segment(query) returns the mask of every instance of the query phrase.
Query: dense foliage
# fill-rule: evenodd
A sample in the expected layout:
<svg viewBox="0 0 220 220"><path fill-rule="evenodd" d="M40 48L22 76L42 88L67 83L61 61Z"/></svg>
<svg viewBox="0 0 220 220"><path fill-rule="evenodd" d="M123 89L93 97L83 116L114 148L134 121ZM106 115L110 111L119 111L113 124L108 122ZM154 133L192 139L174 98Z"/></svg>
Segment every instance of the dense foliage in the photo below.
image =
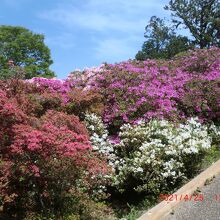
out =
<svg viewBox="0 0 220 220"><path fill-rule="evenodd" d="M11 26L6 26L2 25L4 26L0 26L0 79L7 79L12 77L15 73L15 68L20 68L24 73L24 78L31 78L35 76L39 76L51 78L54 77L54 74L49 68L53 61L51 59L50 52L49 48L45 45L44 40L44 36L40 34L36 34L23 27Z"/></svg>
<svg viewBox="0 0 220 220"><path fill-rule="evenodd" d="M14 216L19 219L23 218L27 213L36 212L45 216L52 217L77 215L88 216L84 218L93 218L93 216L89 216L91 210L87 210L86 205L79 205L81 199L93 195L93 191L103 182L99 177L108 174L108 168L104 158L92 151L92 147L89 142L88 133L82 122L80 122L78 117L73 114L69 115L62 111L58 111L59 105L56 95L48 94L45 102L45 92L34 85L17 80L13 80L6 82L2 82L0 92L0 118L1 122L0 131L1 158L0 199L3 209L5 215L9 214L8 218Z"/></svg>
<svg viewBox="0 0 220 220"><path fill-rule="evenodd" d="M166 25L164 20L155 16L152 16L148 24L145 28L145 32L144 36L146 40L145 41L142 46L142 49L135 56L137 60L156 59L169 59L173 57L177 54L181 52L186 51L191 48L193 48L193 46L189 39L185 36L183 36L176 34L173 27L170 27Z"/></svg>
<svg viewBox="0 0 220 220"><path fill-rule="evenodd" d="M136 60L157 59L169 59L173 57L177 54L181 52L186 51L193 48L209 48L214 46L219 47L220 45L220 31L219 27L220 23L220 0L215 0L170 0L168 4L163 8L170 11L172 16L171 22L168 22L164 19L154 16L151 17L145 29L145 33L144 34L145 40L140 51L136 55ZM182 35L177 34L182 32L182 29L186 29L189 34Z"/></svg>
<svg viewBox="0 0 220 220"><path fill-rule="evenodd" d="M56 219L106 219L111 210L104 205L103 201L113 201L116 196L125 198L131 194L157 197L159 193L168 192L178 186L197 172L201 161L207 152L220 141L219 117L220 113L220 49L216 48L188 51L168 61L147 60L143 61L130 60L116 64L104 64L99 67L72 72L66 80L35 78L28 80L13 79L5 81L0 81L0 147L1 156L0 187L0 202L5 216L30 219L40 217Z"/></svg>
<svg viewBox="0 0 220 220"><path fill-rule="evenodd" d="M219 27L220 23L220 0L203 0L199 1L195 0L187 0L189 1L181 0L170 0L168 5L164 8L171 11L173 17L173 21L176 26L183 25L192 35L194 39L194 43L201 48L206 48L212 46L220 46L220 31Z"/></svg>

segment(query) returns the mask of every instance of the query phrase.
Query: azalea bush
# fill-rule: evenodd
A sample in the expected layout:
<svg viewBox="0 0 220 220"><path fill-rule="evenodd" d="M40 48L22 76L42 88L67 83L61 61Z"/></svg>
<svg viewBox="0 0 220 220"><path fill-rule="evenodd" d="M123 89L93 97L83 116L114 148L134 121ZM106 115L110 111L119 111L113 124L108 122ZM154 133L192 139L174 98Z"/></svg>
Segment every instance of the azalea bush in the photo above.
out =
<svg viewBox="0 0 220 220"><path fill-rule="evenodd" d="M127 190L132 190L158 193L171 188L175 188L179 183L185 179L191 178L195 173L200 160L204 157L205 153L211 146L212 139L208 132L208 128L197 120L192 118L184 124L174 124L164 120L152 120L147 123L145 122L141 122L137 125L126 124L122 126L119 135L120 143L115 145L115 153L118 158L115 162L116 166L116 174L114 177L114 185L122 191Z"/></svg>
<svg viewBox="0 0 220 220"><path fill-rule="evenodd" d="M65 80L48 79L40 78L34 78L30 80L26 81L31 85L36 86L39 91L32 94L31 99L37 103L41 109L38 110L42 111L50 105L52 109L56 109L67 112L69 114L74 114L82 118L87 111L93 112L97 114L102 115L103 109L104 108L103 103L103 96L95 88L91 89L86 89L81 85L85 85L83 83L79 83L77 78L69 77L69 79Z"/></svg>
<svg viewBox="0 0 220 220"><path fill-rule="evenodd" d="M190 50L186 52L183 52L179 54L174 57L174 63L172 63L176 66L178 66L185 71L195 74L199 74L202 75L203 73L212 71L211 69L213 65L215 66L218 62L219 64L220 55L220 51L218 47L212 47L208 49L198 49Z"/></svg>
<svg viewBox="0 0 220 220"><path fill-rule="evenodd" d="M69 114L74 114L78 116L82 119L83 119L86 112L97 113L95 114L101 115L103 114L104 106L103 101L103 97L101 94L94 90L83 90L79 88L73 88L68 94L68 99L69 101L63 105L64 111L65 111Z"/></svg>
<svg viewBox="0 0 220 220"><path fill-rule="evenodd" d="M149 119L153 117L161 118L165 117L170 118L182 114L176 107L174 98L178 98L178 91L174 88L179 86L178 84L174 84L168 67L159 67L155 61L144 61L146 63L130 62L107 66L108 69L97 77L97 85L100 89L103 96L106 97L105 109L103 117L104 121L117 130L122 125L129 122L134 123L139 120L144 119Z"/></svg>
<svg viewBox="0 0 220 220"><path fill-rule="evenodd" d="M200 88L202 88L201 83L209 85L209 89L214 85L215 89L219 90L220 66L220 52L219 48L214 48L200 50L196 49L184 54L177 56L173 60L165 61L150 60L142 61L129 60L129 61L116 64L105 64L95 68L86 69L82 71L77 70L70 74L66 80L51 80L47 79L35 78L28 82L34 84L43 91L47 90L47 93L59 95L63 101L61 105L69 115L72 113L78 115L82 120L84 114L88 111L101 115L104 121L108 126L110 133L117 133L121 125L125 123L135 123L139 120L149 120L153 118L173 120L184 120L188 117L196 116L203 117L207 117L212 120L212 115L216 113L216 105L218 109L219 99L213 98L209 101L206 115L200 114L199 108L215 93L210 90L203 90L203 93L198 100L198 105L190 107L187 103L187 100L194 95L195 90L198 90L197 94L201 93Z"/></svg>
<svg viewBox="0 0 220 220"><path fill-rule="evenodd" d="M93 113L86 113L84 121L86 126L89 132L91 144L92 144L94 152L95 151L97 151L101 153L106 156L109 156L113 151L113 147L109 139L109 133L108 133L106 125L103 123L102 118Z"/></svg>
<svg viewBox="0 0 220 220"><path fill-rule="evenodd" d="M105 185L107 180L101 178L109 173L109 169L104 158L100 155L92 150L87 131L84 125L76 115L68 115L64 112L55 110L51 110L52 105L46 105L44 111L39 115L34 113L34 107L39 105L32 105L33 111L29 111L20 103L21 97L11 96L15 83L10 83L1 87L0 94L0 130L1 152L0 201L3 208L3 213L9 218L13 216L20 219L24 218L29 213L39 213L43 216L58 218L58 217L72 215L78 215L83 212L89 218L91 210L87 210L83 203L79 208L80 195L90 197L94 195L94 189L99 188L99 185ZM29 100L29 94L25 94L25 89L21 94L23 100ZM95 206L95 204L91 199L91 205ZM23 83L17 85L23 86ZM18 92L21 89L16 88Z"/></svg>
<svg viewBox="0 0 220 220"><path fill-rule="evenodd" d="M213 96L214 91L210 91L213 84L218 93L219 88L220 68L220 52L219 48L210 48L212 49L195 50L169 61L160 61L154 60L138 61L132 60L115 64L107 64L95 69L87 70L81 72L77 72L75 77L71 74L68 80L78 87L83 87L86 91L91 90L95 90L105 98L103 102L104 106L104 111L102 115L104 122L108 124L108 128L111 134L116 134L124 123L135 123L140 120L149 120L153 118L173 120L177 121L180 120L184 121L188 117L196 116L208 118L212 120L218 109L219 101L216 94L215 99ZM194 96L195 89L198 95L202 92L197 104L188 109L187 100ZM206 114L200 114L198 105L202 107L209 97L213 97L208 102L208 107L205 111L209 109ZM200 92L201 82L209 84L209 89L205 89L207 86Z"/></svg>
<svg viewBox="0 0 220 220"><path fill-rule="evenodd" d="M87 127L90 131L90 142L94 145L96 150L107 156L108 162L112 167L114 172L112 176L112 184L118 191L128 193L133 191L158 194L163 191L169 190L176 187L183 181L192 177L199 170L199 163L202 159L207 151L211 147L213 137L219 137L219 128L213 124L210 126L206 125L202 125L198 118L192 118L184 123L174 123L164 120L153 119L148 122L142 121L135 125L125 124L120 128L119 137L109 137L108 132L100 117L91 114L85 116Z"/></svg>
<svg viewBox="0 0 220 220"><path fill-rule="evenodd" d="M209 121L213 121L218 124L219 124L220 109L220 78L214 80L210 80L204 79L190 81L184 86L185 92L184 96L181 97L178 103L179 106L183 111L186 116L191 117L196 115L200 117L202 119L206 121L209 120Z"/></svg>

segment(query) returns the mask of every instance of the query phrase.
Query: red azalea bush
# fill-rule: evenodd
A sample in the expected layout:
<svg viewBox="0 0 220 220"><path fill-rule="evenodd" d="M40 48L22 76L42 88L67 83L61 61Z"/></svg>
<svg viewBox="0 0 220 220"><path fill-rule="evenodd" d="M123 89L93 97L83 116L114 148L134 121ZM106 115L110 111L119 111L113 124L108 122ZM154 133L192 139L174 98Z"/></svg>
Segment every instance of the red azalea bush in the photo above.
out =
<svg viewBox="0 0 220 220"><path fill-rule="evenodd" d="M54 207L58 206L60 213L63 208L60 203L68 194L70 190L76 190L77 181L81 180L86 186L82 185L79 187L85 187L88 191L95 186L90 184L90 182L85 172L87 172L94 176L107 173L107 168L101 159L98 160L91 151L92 148L88 142L87 136L73 132L66 126L58 127L48 122L42 122L39 128L34 128L28 125L19 125L14 127L14 141L10 147L11 153L13 156L13 167L12 165L13 174L10 178L11 187L13 190L13 185L17 184L14 192L18 198L23 198L25 203L23 205L20 201L16 204L17 200L14 201L16 207L12 206L14 210L15 208L20 209L29 202L33 203L38 208L40 204L35 200L40 198L45 206ZM19 177L20 181L17 181Z"/></svg>
<svg viewBox="0 0 220 220"><path fill-rule="evenodd" d="M46 122L50 123L54 125L59 128L62 128L63 126L67 126L68 129L80 135L81 134L86 136L87 137L88 137L88 133L87 130L84 125L83 122L80 122L78 117L74 115L68 115L62 112L57 112L53 110L49 110L42 118L43 121Z"/></svg>
<svg viewBox="0 0 220 220"><path fill-rule="evenodd" d="M66 214L74 214L74 208L78 206L76 201L80 199L76 196L86 192L91 196L96 186L104 183L100 176L106 175L109 171L105 159L100 157L97 153L93 153L92 148L89 142L87 130L76 115L68 115L63 112L56 111L56 107L51 105L46 105L44 110L39 114L34 114L39 105L33 104L29 94L43 95L37 90L27 89L31 84L16 83L17 87L10 81L1 83L0 98L0 139L1 149L0 202L3 207L3 212L8 218L13 216L22 219L29 212L36 212L48 217L52 215L57 217ZM25 101L28 106L32 106L31 111L27 109L21 100ZM86 215L90 214L85 210ZM69 205L69 209L64 208ZM53 100L53 94L50 95ZM20 90L19 86L24 89Z"/></svg>
<svg viewBox="0 0 220 220"><path fill-rule="evenodd" d="M29 97L25 96L28 98L28 103L31 103L29 104L35 107L33 108L26 108L26 111L30 112L33 115L39 117L43 115L48 111L46 110L54 110L61 111L62 109L62 100L61 96L57 93L54 93L52 94L47 91L45 91L41 93L32 93L27 96Z"/></svg>
<svg viewBox="0 0 220 220"><path fill-rule="evenodd" d="M21 124L26 122L27 121L27 117L19 108L18 104L14 98L9 99L7 96L6 92L0 89L0 123L1 121L0 128L0 149L1 153L7 149L7 147L10 143L13 136L12 127L13 129L14 124Z"/></svg>

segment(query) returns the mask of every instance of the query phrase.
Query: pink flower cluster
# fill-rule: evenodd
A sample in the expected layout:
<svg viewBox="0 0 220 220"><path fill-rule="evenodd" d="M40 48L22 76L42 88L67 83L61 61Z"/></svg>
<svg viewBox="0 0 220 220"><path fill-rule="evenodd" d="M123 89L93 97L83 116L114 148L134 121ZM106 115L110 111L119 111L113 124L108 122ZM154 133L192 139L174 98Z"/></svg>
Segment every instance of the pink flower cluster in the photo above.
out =
<svg viewBox="0 0 220 220"><path fill-rule="evenodd" d="M116 64L106 64L96 68L85 69L82 72L78 70L70 74L67 80L53 80L36 78L32 81L42 88L46 88L53 93L58 93L62 95L65 104L71 101L69 95L73 89L79 88L83 91L98 91L104 98L104 111L103 118L106 123L111 125L118 126L126 122L136 123L140 120L148 120L152 118L183 119L189 116L185 109L190 107L186 105L186 98L192 95L201 93L201 89L188 86L194 82L208 82L217 81L220 77L220 48L214 48L201 50L198 49L190 51L183 56L176 57L172 60L166 61L147 60L142 62L133 60ZM198 100L199 103L193 107L193 112L201 112L205 103L208 101L204 90ZM213 109L211 105L204 110L209 109L210 115ZM218 85L216 84L214 90L218 92ZM219 99L214 101L219 103Z"/></svg>
<svg viewBox="0 0 220 220"><path fill-rule="evenodd" d="M105 98L105 111L103 117L104 121L109 124L120 125L126 122L136 122L140 120L148 120L155 117L158 118L178 119L182 118L183 119L188 116L181 106L183 101L189 93L188 84L189 84L195 81L203 81L208 82L215 81L220 79L220 49L216 48L212 48L207 50L197 50L188 52L185 56L178 57L170 61L161 61L147 60L143 62L133 61L122 62L118 64L102 66L99 72L92 74L87 71L83 73L92 75L92 79L86 86L89 84L90 88L98 88L100 92ZM196 107L201 106L206 102L204 93L200 101ZM86 78L84 74L82 78ZM219 91L219 87L215 89ZM210 111L212 111L211 106L210 107Z"/></svg>

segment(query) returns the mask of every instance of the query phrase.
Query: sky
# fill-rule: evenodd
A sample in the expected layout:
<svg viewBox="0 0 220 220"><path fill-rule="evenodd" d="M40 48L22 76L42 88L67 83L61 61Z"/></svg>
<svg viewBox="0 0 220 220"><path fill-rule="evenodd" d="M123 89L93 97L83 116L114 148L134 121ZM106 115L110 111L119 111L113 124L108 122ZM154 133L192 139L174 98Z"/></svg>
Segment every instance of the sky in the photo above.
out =
<svg viewBox="0 0 220 220"><path fill-rule="evenodd" d="M134 58L136 53L140 50L144 40L144 34L145 28L151 16L155 15L163 18L165 17L169 19L170 13L162 8L170 1L168 0L0 0L0 25L13 25L25 27L36 33L44 34L45 38L45 44L51 49L51 56L54 62L51 68L56 74L58 78L62 79L66 78L68 74L76 69L82 69L86 67L98 66L104 62L110 63L114 63Z"/></svg>

